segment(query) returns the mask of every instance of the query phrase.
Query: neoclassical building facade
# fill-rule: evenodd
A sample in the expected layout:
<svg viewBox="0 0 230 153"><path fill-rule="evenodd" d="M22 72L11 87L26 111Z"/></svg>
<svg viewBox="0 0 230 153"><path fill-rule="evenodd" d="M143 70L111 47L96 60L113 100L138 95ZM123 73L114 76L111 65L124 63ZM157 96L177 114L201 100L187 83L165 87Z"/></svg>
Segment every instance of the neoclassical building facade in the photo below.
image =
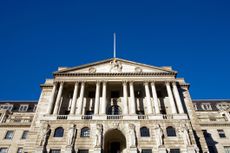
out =
<svg viewBox="0 0 230 153"><path fill-rule="evenodd" d="M0 152L10 152L41 153L45 152L54 153L131 153L168 153L196 153L200 152L209 153L211 144L207 140L204 133L208 129L216 129L211 125L203 124L202 116L210 114L210 110L206 110L210 105L199 105L210 102L202 101L198 101L192 102L189 92L189 84L185 82L183 78L176 78L177 72L168 67L157 67L117 58L113 58L97 62L71 68L61 67L53 74L53 79L48 79L41 86L42 91L39 99L37 103L30 102L29 104L21 102L21 106L15 111L12 110L16 104L5 101L1 103L0 108L1 124L0 122L1 133ZM224 133L226 143L219 145L214 151L220 150L225 151L230 144L227 141L229 132L230 120L228 108L230 101L225 101L224 108L220 112L220 109L211 110L215 119L219 114L219 118L215 121L217 126L225 126L225 129L221 128L217 132ZM26 130L26 140L22 139L18 145L11 139L16 132L19 135L24 133ZM19 111L28 105L33 105L33 111L25 111ZM30 122L24 126L21 121L24 116L30 118ZM18 118L18 123L11 122L12 118ZM197 108L205 108L202 110Z"/></svg>

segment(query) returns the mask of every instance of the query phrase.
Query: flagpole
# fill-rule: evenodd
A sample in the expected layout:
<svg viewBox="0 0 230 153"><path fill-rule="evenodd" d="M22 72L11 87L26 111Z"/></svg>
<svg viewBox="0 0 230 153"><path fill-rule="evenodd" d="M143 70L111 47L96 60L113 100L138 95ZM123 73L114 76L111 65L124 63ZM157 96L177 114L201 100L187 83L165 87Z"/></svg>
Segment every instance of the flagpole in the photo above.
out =
<svg viewBox="0 0 230 153"><path fill-rule="evenodd" d="M116 58L116 33L114 33L114 58Z"/></svg>

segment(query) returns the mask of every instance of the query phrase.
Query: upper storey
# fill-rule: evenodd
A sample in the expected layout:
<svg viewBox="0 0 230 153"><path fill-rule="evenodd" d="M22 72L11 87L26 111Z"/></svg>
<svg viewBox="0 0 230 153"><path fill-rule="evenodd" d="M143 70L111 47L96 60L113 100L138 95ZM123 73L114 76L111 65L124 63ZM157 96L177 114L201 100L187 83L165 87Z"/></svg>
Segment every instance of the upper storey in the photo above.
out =
<svg viewBox="0 0 230 153"><path fill-rule="evenodd" d="M104 74L115 74L119 75L126 74L138 74L145 75L143 74L160 75L171 75L175 76L177 72L172 70L171 67L157 67L139 63L126 60L117 58L113 58L109 59L84 65L71 68L59 68L59 70L53 74L56 76L59 75L78 75L89 74L93 75Z"/></svg>

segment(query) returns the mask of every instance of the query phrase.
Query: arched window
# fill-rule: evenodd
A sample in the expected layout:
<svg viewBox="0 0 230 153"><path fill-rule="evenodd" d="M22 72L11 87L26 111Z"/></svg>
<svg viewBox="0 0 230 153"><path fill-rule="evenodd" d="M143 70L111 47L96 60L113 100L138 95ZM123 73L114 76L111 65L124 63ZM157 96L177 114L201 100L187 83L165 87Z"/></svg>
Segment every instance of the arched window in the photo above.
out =
<svg viewBox="0 0 230 153"><path fill-rule="evenodd" d="M81 129L81 135L79 136L84 137L89 137L90 135L90 129L87 127L85 127Z"/></svg>
<svg viewBox="0 0 230 153"><path fill-rule="evenodd" d="M167 136L172 137L176 136L176 133L175 128L174 128L171 126L170 126L166 128Z"/></svg>
<svg viewBox="0 0 230 153"><path fill-rule="evenodd" d="M108 114L111 115L118 115L122 114L121 108L117 105L114 105L110 107L108 111Z"/></svg>
<svg viewBox="0 0 230 153"><path fill-rule="evenodd" d="M61 127L57 127L59 128L56 128L54 133L54 137L63 137L64 131L65 130Z"/></svg>
<svg viewBox="0 0 230 153"><path fill-rule="evenodd" d="M140 133L141 137L149 137L150 135L149 129L147 127L144 127L140 128Z"/></svg>

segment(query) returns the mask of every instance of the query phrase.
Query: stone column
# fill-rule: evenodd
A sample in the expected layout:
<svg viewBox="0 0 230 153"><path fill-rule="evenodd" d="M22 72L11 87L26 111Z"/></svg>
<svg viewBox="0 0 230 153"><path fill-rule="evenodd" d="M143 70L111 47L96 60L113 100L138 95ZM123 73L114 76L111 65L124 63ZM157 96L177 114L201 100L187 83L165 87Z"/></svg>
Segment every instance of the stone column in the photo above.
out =
<svg viewBox="0 0 230 153"><path fill-rule="evenodd" d="M152 92L154 104L155 112L156 114L160 114L160 112L158 100L156 89L154 81L153 83L152 81L151 86Z"/></svg>
<svg viewBox="0 0 230 153"><path fill-rule="evenodd" d="M174 96L176 100L177 107L178 109L180 114L183 114L184 112L181 99L180 97L176 83L177 82L173 82L172 84L173 86L173 90Z"/></svg>
<svg viewBox="0 0 230 153"><path fill-rule="evenodd" d="M131 115L136 114L136 107L135 100L134 87L133 82L131 82L129 83L130 87L130 100L132 101L129 101L130 107L130 111L129 109L130 114L133 114Z"/></svg>
<svg viewBox="0 0 230 153"><path fill-rule="evenodd" d="M126 115L128 114L128 99L127 86L127 82L123 82L123 114Z"/></svg>
<svg viewBox="0 0 230 153"><path fill-rule="evenodd" d="M72 100L71 108L70 115L74 115L75 114L76 106L77 99L78 93L78 87L79 83L77 82L76 81L74 88L74 90Z"/></svg>
<svg viewBox="0 0 230 153"><path fill-rule="evenodd" d="M54 112L53 114L56 115L58 114L58 109L59 111L61 97L64 84L64 82L61 82L60 85L57 97L55 105Z"/></svg>
<svg viewBox="0 0 230 153"><path fill-rule="evenodd" d="M150 97L149 84L150 83L146 82L144 83L145 89L146 98L147 102L146 100L147 104L147 108L148 114L152 114L153 113L152 108L151 100Z"/></svg>
<svg viewBox="0 0 230 153"><path fill-rule="evenodd" d="M55 100L55 95L57 88L57 83L54 83L53 88L51 94L51 98L49 103L48 112L49 116L52 112L53 107Z"/></svg>
<svg viewBox="0 0 230 153"><path fill-rule="evenodd" d="M99 111L99 107L100 97L100 82L97 82L96 84L96 88L95 99L94 112L95 115L98 115Z"/></svg>
<svg viewBox="0 0 230 153"><path fill-rule="evenodd" d="M172 114L176 114L177 113L174 100L173 97L172 91L170 85L170 83L168 82L166 82L166 86L167 92L169 99L170 104L171 106Z"/></svg>
<svg viewBox="0 0 230 153"><path fill-rule="evenodd" d="M85 83L83 82L82 81L81 86L80 94L79 98L77 110L76 114L79 115L81 115L82 111L83 104L84 100L84 95Z"/></svg>
<svg viewBox="0 0 230 153"><path fill-rule="evenodd" d="M102 85L103 86L102 89L102 103L101 108L102 106L101 110L101 114L105 115L106 113L106 109L107 105L106 107L107 101L106 97L107 99L106 94L106 82L103 82Z"/></svg>

